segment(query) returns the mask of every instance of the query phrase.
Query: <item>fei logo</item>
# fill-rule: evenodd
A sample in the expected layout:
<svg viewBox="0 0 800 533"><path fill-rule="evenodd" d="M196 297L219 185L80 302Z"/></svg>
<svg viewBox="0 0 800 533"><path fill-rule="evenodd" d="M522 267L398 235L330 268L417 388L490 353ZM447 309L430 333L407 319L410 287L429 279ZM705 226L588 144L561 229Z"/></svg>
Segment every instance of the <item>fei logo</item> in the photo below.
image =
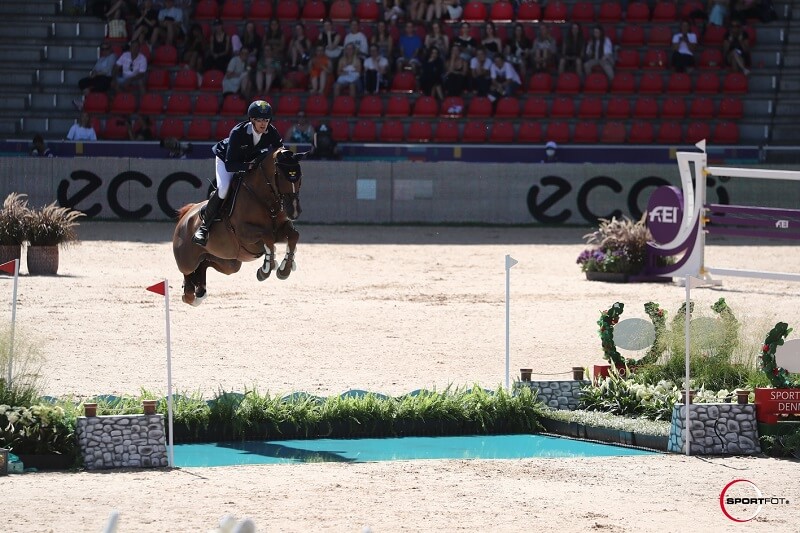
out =
<svg viewBox="0 0 800 533"><path fill-rule="evenodd" d="M656 206L653 210L649 212L648 218L649 222L674 223L678 223L678 208L673 206Z"/></svg>
<svg viewBox="0 0 800 533"><path fill-rule="evenodd" d="M647 226L650 231L654 241L660 244L670 243L679 233L683 216L683 197L682 192L679 188L671 186L662 186L655 189L649 199L647 209Z"/></svg>
<svg viewBox="0 0 800 533"><path fill-rule="evenodd" d="M721 492L719 500L721 509L724 515L733 522L743 523L755 519L765 505L788 505L789 501L782 497L765 497L759 488L751 481L744 479L736 479L725 485Z"/></svg>

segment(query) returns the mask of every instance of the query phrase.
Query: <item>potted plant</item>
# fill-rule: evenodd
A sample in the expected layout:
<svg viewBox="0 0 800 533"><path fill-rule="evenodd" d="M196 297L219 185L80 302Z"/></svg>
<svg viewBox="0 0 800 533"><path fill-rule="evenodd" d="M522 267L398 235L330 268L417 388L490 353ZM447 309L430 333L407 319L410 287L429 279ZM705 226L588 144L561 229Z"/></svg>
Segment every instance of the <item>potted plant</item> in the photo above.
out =
<svg viewBox="0 0 800 533"><path fill-rule="evenodd" d="M59 263L59 246L77 240L76 226L78 226L77 219L84 215L79 211L59 206L54 202L30 213L27 231L27 238L29 245L27 252L27 262L29 274L36 275L36 274L53 275L57 274Z"/></svg>
<svg viewBox="0 0 800 533"><path fill-rule="evenodd" d="M6 198L0 211L0 264L16 259L21 259L21 247L27 236L27 229L31 212L27 202L27 194L10 193Z"/></svg>
<svg viewBox="0 0 800 533"><path fill-rule="evenodd" d="M626 217L621 218L599 219L599 225L598 230L583 236L588 246L577 258L577 263L586 275L587 279L614 282L627 282L629 276L637 274L641 271L645 263L647 242L653 238L645 224L646 214L638 221L634 221Z"/></svg>

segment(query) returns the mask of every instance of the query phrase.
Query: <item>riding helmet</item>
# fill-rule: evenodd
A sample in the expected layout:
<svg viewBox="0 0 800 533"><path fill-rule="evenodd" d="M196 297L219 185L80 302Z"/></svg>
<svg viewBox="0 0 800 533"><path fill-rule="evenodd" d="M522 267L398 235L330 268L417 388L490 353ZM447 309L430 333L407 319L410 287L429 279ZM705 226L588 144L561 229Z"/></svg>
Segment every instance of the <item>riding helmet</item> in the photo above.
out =
<svg viewBox="0 0 800 533"><path fill-rule="evenodd" d="M273 116L272 106L267 102L263 100L256 100L251 103L248 109L248 118L263 119L272 120Z"/></svg>

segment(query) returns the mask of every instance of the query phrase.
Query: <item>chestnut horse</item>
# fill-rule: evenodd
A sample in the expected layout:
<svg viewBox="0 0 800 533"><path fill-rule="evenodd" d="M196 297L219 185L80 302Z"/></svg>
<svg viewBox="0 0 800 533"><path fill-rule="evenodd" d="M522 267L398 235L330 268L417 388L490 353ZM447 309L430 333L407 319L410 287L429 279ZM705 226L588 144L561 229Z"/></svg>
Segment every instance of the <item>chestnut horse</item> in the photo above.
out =
<svg viewBox="0 0 800 533"><path fill-rule="evenodd" d="M306 153L295 153L282 148L274 152L265 153L255 168L234 179L229 194L220 210L220 219L211 226L207 246L200 246L192 242L192 236L199 225L201 210L207 202L186 205L178 211L178 220L173 237L173 251L178 268L184 275L183 302L198 306L206 296L206 269L211 267L226 275L238 272L242 264L264 256L263 264L256 272L258 281L266 279L276 267L275 254L275 242L287 242L287 253L276 272L278 279L286 279L296 267L294 255L299 235L292 223L301 213L299 198L302 176L299 163Z"/></svg>

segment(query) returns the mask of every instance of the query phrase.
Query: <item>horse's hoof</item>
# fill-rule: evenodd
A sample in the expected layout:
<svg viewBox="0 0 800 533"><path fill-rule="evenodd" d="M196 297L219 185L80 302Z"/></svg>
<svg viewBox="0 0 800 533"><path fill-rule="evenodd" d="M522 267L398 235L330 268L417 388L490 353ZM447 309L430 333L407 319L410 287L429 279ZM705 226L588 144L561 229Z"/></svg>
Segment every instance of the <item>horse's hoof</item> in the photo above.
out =
<svg viewBox="0 0 800 533"><path fill-rule="evenodd" d="M272 271L272 269L271 268L265 272L262 268L258 268L256 272L257 277L258 281L263 281L267 279L270 275Z"/></svg>
<svg viewBox="0 0 800 533"><path fill-rule="evenodd" d="M195 299L196 299L194 294L192 293L186 293L182 295L182 301L187 304L194 305Z"/></svg>
<svg viewBox="0 0 800 533"><path fill-rule="evenodd" d="M202 296L196 296L196 297L192 303L191 301L191 305L196 307L200 305L205 299L207 295L205 291L204 291Z"/></svg>

